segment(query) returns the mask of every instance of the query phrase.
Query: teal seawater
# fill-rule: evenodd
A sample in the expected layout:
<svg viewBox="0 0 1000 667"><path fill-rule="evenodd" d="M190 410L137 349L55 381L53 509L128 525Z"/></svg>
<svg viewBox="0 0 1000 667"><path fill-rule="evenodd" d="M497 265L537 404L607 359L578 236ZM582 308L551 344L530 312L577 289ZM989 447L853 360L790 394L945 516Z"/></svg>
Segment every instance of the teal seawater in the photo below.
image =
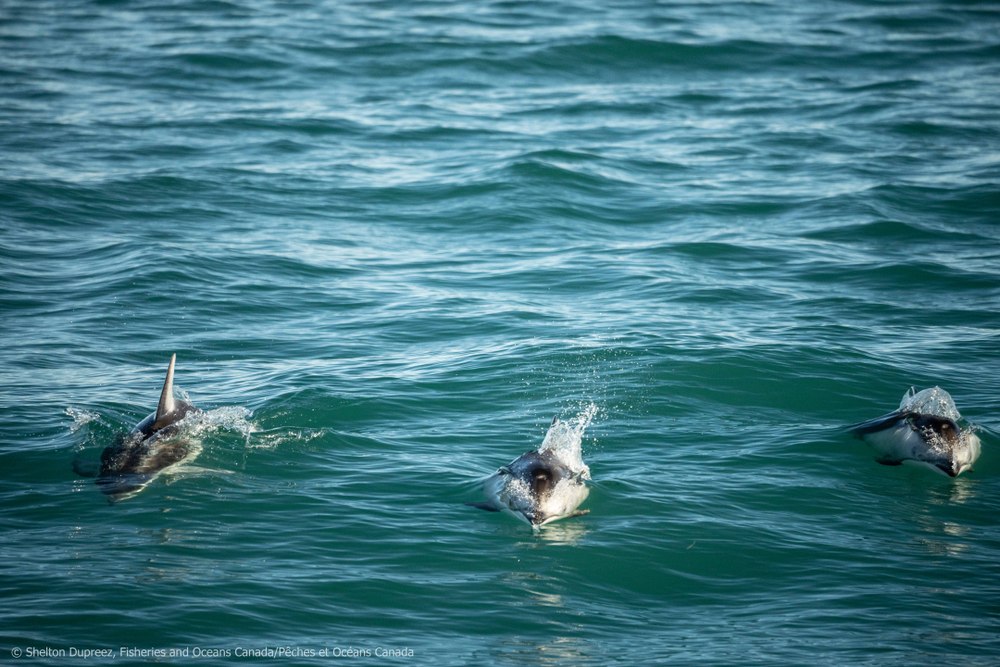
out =
<svg viewBox="0 0 1000 667"><path fill-rule="evenodd" d="M296 664L816 664L995 665L1000 658L1000 423L1000 4L976 2L637 2L478 0L464 3L7 0L0 10L0 660L64 666L73 649L182 649L173 664L270 662L236 650L288 647ZM509 517L474 510L481 478L540 442L553 415L571 418L593 404L599 411L582 444L594 480L585 515L532 531ZM178 353L177 382L211 417L195 472L157 480L135 498L111 505L72 462L89 460L153 409L170 352ZM880 466L844 426L892 410L908 386L946 388L984 441L977 470L952 480L921 470Z"/></svg>

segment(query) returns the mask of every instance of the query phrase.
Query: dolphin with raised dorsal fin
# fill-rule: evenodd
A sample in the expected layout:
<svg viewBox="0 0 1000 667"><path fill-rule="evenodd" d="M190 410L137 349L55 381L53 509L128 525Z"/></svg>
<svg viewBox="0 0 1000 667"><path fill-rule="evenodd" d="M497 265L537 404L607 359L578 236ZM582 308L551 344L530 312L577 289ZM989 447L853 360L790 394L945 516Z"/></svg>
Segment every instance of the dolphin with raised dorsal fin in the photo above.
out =
<svg viewBox="0 0 1000 667"><path fill-rule="evenodd" d="M956 477L971 468L980 455L981 441L971 428L961 428L958 422L961 418L951 396L938 386L918 392L912 386L904 395L897 410L884 415L852 426L851 431L870 445L879 454L877 461L885 465L915 464L924 466L950 477Z"/></svg>
<svg viewBox="0 0 1000 667"><path fill-rule="evenodd" d="M176 354L172 354L157 408L154 412L140 422L119 442L104 449L101 456L100 471L96 480L101 489L112 501L126 499L138 493L158 475L167 469L193 459L200 451L200 446L181 436L180 422L190 415L199 414L200 410L189 402L173 398L173 383Z"/></svg>
<svg viewBox="0 0 1000 667"><path fill-rule="evenodd" d="M175 367L176 355L174 352L171 357L155 415L155 421L152 427L153 430L158 430L163 428L167 424L161 424L162 421L168 420L171 414L175 412L177 404L173 396L173 380Z"/></svg>

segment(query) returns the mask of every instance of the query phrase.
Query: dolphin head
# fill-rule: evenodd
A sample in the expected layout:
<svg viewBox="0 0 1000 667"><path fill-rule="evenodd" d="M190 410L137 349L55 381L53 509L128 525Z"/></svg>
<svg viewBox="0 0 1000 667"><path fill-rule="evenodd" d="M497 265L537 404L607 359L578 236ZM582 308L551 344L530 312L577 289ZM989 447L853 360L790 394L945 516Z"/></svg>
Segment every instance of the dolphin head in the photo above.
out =
<svg viewBox="0 0 1000 667"><path fill-rule="evenodd" d="M558 483L567 477L569 470L550 453L541 453L530 450L497 472L506 479L505 500L509 509L522 517L535 528L552 518L552 514L545 509Z"/></svg>
<svg viewBox="0 0 1000 667"><path fill-rule="evenodd" d="M971 429L963 429L951 419L934 415L916 414L908 418L909 425L926 444L927 458L929 462L950 477L956 477L963 472L971 469L973 464L979 456L981 447L979 439Z"/></svg>
<svg viewBox="0 0 1000 667"><path fill-rule="evenodd" d="M955 422L949 418L926 414L915 414L909 416L908 420L913 429L922 435L927 442L933 446L937 445L943 448L950 449L958 445L961 441L961 430Z"/></svg>
<svg viewBox="0 0 1000 667"><path fill-rule="evenodd" d="M590 479L589 468L580 460L578 451L566 453L559 445L559 439L552 436L552 429L560 423L556 417L539 450L526 452L498 470L484 480L484 491L487 497L487 502L465 504L493 512L506 511L524 520L535 529L558 519L586 514L589 510L578 510L579 505L585 500L589 492L586 481Z"/></svg>

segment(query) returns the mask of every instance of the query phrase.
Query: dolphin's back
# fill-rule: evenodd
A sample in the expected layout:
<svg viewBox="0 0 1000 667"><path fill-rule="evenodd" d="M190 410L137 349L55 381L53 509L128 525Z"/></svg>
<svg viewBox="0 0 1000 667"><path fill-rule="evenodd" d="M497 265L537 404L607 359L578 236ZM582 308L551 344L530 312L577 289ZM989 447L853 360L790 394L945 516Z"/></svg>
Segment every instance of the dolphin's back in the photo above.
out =
<svg viewBox="0 0 1000 667"><path fill-rule="evenodd" d="M101 456L100 470L96 482L104 493L113 497L127 497L141 490L161 471L197 455L199 448L183 437L172 438L180 433L179 422L189 415L201 411L187 401L173 398L173 374L176 355L172 355L156 410L136 425L129 434L118 442L105 448Z"/></svg>

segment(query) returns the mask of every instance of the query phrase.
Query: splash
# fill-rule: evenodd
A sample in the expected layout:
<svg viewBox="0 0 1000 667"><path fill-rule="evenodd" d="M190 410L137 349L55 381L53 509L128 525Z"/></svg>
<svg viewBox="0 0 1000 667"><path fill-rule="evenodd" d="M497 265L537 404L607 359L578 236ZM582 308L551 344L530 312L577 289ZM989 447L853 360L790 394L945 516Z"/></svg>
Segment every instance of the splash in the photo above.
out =
<svg viewBox="0 0 1000 667"><path fill-rule="evenodd" d="M944 390L936 386L917 392L912 386L903 397L899 407L900 411L916 412L946 418L956 422L960 420L961 416L951 396Z"/></svg>
<svg viewBox="0 0 1000 667"><path fill-rule="evenodd" d="M91 411L78 409L73 407L66 407L64 413L74 421L69 427L71 433L76 433L92 422L100 421L100 415Z"/></svg>
<svg viewBox="0 0 1000 667"><path fill-rule="evenodd" d="M922 435L929 448L940 455L950 458L952 447L952 443L935 432L930 428L923 428ZM964 432L960 432L959 437L963 437Z"/></svg>
<svg viewBox="0 0 1000 667"><path fill-rule="evenodd" d="M567 420L556 419L549 429L538 451L543 452L550 451L560 458L564 463L574 471L581 472L584 479L590 479L589 467L582 460L582 441L584 433L600 410L593 402L584 407L582 411L575 416Z"/></svg>
<svg viewBox="0 0 1000 667"><path fill-rule="evenodd" d="M239 406L224 406L202 412L199 421L208 427L235 431L248 436L257 431L257 426L250 420L253 414L250 409Z"/></svg>
<svg viewBox="0 0 1000 667"><path fill-rule="evenodd" d="M184 427L185 434L190 437L196 437L209 433L221 430L240 434L247 445L258 429L257 425L251 420L253 412L247 408L239 406L225 406L199 412L182 420Z"/></svg>
<svg viewBox="0 0 1000 667"><path fill-rule="evenodd" d="M221 430L239 433L249 445L250 438L259 430L257 426L252 420L252 410L239 406L225 406L192 413L177 423L185 437L198 437L204 434ZM92 423L106 423L100 414L93 411L71 407L65 408L65 413L74 420L69 427L71 433L77 433ZM127 437L142 440L142 434L133 433Z"/></svg>
<svg viewBox="0 0 1000 667"><path fill-rule="evenodd" d="M929 428L925 429L922 434L930 449L939 455L952 461L956 472L955 477L964 470L969 469L978 457L980 452L980 440L975 433L979 428L975 425L966 424L960 427L956 439L949 439ZM945 418L959 424L962 418L952 398L946 391L936 386L917 392L912 388L904 395L900 405L900 410Z"/></svg>
<svg viewBox="0 0 1000 667"><path fill-rule="evenodd" d="M321 437L328 432L324 429L279 429L255 433L252 441L248 440L248 447L256 449L272 450L288 443L305 443Z"/></svg>

